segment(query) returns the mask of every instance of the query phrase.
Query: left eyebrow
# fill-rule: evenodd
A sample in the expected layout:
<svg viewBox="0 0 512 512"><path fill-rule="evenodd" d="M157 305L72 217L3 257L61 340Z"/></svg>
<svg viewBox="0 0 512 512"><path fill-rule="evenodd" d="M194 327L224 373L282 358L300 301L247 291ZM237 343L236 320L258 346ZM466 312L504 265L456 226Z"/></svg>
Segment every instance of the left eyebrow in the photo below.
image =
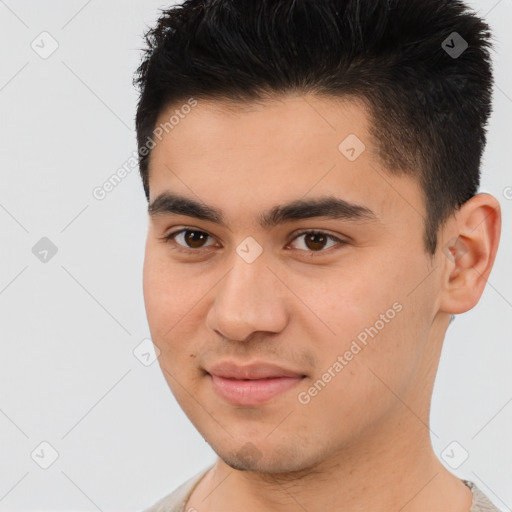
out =
<svg viewBox="0 0 512 512"><path fill-rule="evenodd" d="M271 228L284 223L293 221L323 217L333 219L340 219L350 221L363 221L374 222L379 220L378 216L370 209L365 206L356 204L333 196L326 196L306 200L300 199L281 205L274 206L259 215L258 220L261 227L266 228ZM192 198L165 192L158 196L148 207L148 212L151 217L168 214L174 214L188 216L218 224L226 228L227 226L223 212L215 207L199 202Z"/></svg>

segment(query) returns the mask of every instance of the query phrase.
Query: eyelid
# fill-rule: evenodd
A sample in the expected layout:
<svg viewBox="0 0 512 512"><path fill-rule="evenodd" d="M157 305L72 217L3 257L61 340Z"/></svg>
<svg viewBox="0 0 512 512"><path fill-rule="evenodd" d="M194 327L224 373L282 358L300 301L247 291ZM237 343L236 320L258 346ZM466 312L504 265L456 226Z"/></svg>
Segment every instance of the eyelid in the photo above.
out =
<svg viewBox="0 0 512 512"><path fill-rule="evenodd" d="M196 249L184 247L174 242L174 238L180 234L187 231L192 231L204 234L212 238L216 238L208 232L201 229L190 226L184 226L162 237L162 239L166 242L172 241L175 245L174 249L180 252L191 254L195 253L198 254L205 250L208 250L209 247L213 247L215 244L201 248ZM292 234L288 243L287 246L304 234L320 234L326 236L328 239L333 240L341 246L338 249L348 244L348 242L335 235L329 233L329 232L319 229L309 228L305 228ZM297 249L299 251L311 256L324 254L329 252L334 247L331 247L325 250L315 251L308 251Z"/></svg>
<svg viewBox="0 0 512 512"><path fill-rule="evenodd" d="M180 252L189 253L199 253L205 250L205 248L192 249L193 248L187 248L178 244L173 239L180 234L188 231L192 231L197 233L201 233L207 235L208 237L215 238L207 232L201 229L196 228L191 226L184 226L166 235L161 238L166 242L173 242L175 246L174 249ZM211 247L216 244L208 246L206 248Z"/></svg>
<svg viewBox="0 0 512 512"><path fill-rule="evenodd" d="M305 234L317 234L324 235L328 239L337 242L338 246L338 249L348 244L348 242L339 237L328 232L320 229L309 229L305 228L293 234L288 245L295 241L296 239ZM317 254L319 255L329 253L332 249L336 250L335 246L327 248L319 251L308 251L297 249L302 252L303 252L309 256L309 255L313 256Z"/></svg>

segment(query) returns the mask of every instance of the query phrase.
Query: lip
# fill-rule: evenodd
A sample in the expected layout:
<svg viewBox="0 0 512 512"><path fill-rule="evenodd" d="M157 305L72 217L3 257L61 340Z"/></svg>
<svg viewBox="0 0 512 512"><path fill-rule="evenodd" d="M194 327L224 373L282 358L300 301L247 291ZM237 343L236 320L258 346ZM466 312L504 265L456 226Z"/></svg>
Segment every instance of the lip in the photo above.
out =
<svg viewBox="0 0 512 512"><path fill-rule="evenodd" d="M246 365L239 365L233 362L225 361L226 362L218 363L207 370L210 374L229 379L236 379L240 380L249 379L264 379L280 377L301 377L305 375L300 372L287 369L272 363L257 362Z"/></svg>
<svg viewBox="0 0 512 512"><path fill-rule="evenodd" d="M255 363L243 366L228 362L214 365L208 372L214 390L221 398L234 405L242 405L246 406L263 404L280 394L296 386L306 376L298 372L269 363Z"/></svg>

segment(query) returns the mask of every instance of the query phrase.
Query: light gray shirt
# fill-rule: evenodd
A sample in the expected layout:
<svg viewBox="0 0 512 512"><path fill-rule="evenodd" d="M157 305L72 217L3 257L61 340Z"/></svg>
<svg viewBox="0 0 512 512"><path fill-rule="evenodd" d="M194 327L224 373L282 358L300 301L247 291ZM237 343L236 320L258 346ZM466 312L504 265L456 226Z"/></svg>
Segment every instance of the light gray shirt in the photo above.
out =
<svg viewBox="0 0 512 512"><path fill-rule="evenodd" d="M214 464L202 470L190 478L182 484L171 493L161 499L150 507L142 512L195 512L194 508L189 511L185 509L186 503L192 493L194 488L205 474L212 468ZM463 481L469 487L473 494L473 502L469 512L501 512L492 503L472 482Z"/></svg>

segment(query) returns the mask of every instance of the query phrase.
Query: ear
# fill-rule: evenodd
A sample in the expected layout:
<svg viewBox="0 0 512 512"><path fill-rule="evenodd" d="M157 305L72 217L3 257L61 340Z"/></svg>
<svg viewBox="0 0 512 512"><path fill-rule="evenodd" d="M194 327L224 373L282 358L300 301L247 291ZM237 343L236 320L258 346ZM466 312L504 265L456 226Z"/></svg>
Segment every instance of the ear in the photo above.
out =
<svg viewBox="0 0 512 512"><path fill-rule="evenodd" d="M444 234L445 240L443 250L445 261L445 271L443 277L443 287L439 310L452 314L457 314L465 312L473 308L478 302L483 292L496 257L501 231L501 211L499 203L491 194L482 193L474 196L465 203L461 207L455 215L455 222L451 223Z"/></svg>

